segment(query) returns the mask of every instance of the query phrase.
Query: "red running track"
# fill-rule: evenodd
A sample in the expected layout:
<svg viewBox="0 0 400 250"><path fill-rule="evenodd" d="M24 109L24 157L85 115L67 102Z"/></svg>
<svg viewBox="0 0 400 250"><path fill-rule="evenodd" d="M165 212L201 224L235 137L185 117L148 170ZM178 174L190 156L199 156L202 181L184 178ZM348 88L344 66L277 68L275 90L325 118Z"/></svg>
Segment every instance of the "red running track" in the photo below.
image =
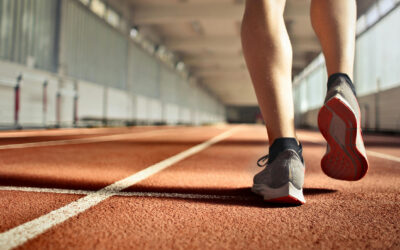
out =
<svg viewBox="0 0 400 250"><path fill-rule="evenodd" d="M0 249L20 248L28 249L238 249L293 248L297 249L378 248L394 249L400 247L400 178L400 136L366 136L365 140L371 167L365 178L357 182L344 182L331 179L323 174L320 168L320 160L326 150L322 136L313 131L299 131L298 135L303 142L306 165L305 195L307 202L304 206L281 206L267 203L251 193L252 176L259 170L255 163L258 158L267 152L266 134L262 126L239 126L175 127L145 127L135 128L5 132L0 133ZM99 190L129 176L133 176L133 182L111 186L118 189ZM167 168L153 173L146 172L160 162ZM227 137L218 142L208 140L222 134ZM194 148L186 158L181 154ZM180 161L175 155L183 157Z"/></svg>

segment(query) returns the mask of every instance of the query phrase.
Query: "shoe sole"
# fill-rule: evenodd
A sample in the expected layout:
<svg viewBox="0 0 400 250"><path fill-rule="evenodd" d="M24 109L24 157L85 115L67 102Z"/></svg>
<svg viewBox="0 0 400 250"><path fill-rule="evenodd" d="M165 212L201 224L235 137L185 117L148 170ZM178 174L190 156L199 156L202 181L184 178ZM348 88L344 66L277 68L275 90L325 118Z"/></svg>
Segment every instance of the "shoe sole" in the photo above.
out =
<svg viewBox="0 0 400 250"><path fill-rule="evenodd" d="M303 195L303 189L297 189L290 181L288 183L279 188L271 188L264 184L253 184L252 191L254 193L263 196L264 201L273 203L296 204L300 205L306 203L305 199Z"/></svg>
<svg viewBox="0 0 400 250"><path fill-rule="evenodd" d="M357 146L357 138L363 143L361 132L361 128L356 116L349 104L340 95L336 95L327 101L320 110L318 116L318 123L319 129L329 145L329 149L321 160L321 167L324 173L330 177L341 180L355 181L364 177L368 169L368 162L366 157Z"/></svg>

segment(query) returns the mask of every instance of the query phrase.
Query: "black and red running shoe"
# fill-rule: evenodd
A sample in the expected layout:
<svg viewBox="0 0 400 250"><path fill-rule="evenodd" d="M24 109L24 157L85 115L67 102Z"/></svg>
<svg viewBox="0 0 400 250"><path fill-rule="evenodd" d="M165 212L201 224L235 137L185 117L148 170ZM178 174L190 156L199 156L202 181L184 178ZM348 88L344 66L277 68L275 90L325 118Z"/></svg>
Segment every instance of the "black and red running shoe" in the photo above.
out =
<svg viewBox="0 0 400 250"><path fill-rule="evenodd" d="M321 167L324 173L333 178L342 180L355 181L361 179L366 173L368 169L368 162L362 136L361 125L361 114L354 88L350 79L346 74L336 74L335 80L328 83L328 89L325 103L318 113L318 125L321 132L327 141L327 151L321 161Z"/></svg>

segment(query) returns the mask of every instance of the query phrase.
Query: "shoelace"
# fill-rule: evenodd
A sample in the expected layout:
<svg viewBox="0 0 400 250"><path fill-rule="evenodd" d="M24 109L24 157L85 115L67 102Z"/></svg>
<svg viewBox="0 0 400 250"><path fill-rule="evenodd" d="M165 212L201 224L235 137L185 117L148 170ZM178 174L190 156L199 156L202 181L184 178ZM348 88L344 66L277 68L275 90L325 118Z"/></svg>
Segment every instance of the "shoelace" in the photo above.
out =
<svg viewBox="0 0 400 250"><path fill-rule="evenodd" d="M258 158L257 165L260 167L266 167L268 163L269 155L268 153L267 155L263 156L259 159ZM302 153L302 145L300 142L299 147L299 149L298 154L301 155Z"/></svg>
<svg viewBox="0 0 400 250"><path fill-rule="evenodd" d="M269 157L269 154L268 154L264 156L262 156L259 160L258 158L257 164L259 167L263 167L267 166Z"/></svg>

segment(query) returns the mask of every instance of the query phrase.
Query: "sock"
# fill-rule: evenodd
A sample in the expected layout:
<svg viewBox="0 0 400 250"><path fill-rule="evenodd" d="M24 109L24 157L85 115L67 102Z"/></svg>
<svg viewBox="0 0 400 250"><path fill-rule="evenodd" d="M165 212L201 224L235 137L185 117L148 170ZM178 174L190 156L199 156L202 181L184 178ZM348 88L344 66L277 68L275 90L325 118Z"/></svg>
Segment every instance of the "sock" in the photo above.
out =
<svg viewBox="0 0 400 250"><path fill-rule="evenodd" d="M336 81L336 79L340 77L344 78L346 82L350 87L355 96L356 96L355 86L354 85L352 81L348 75L343 73L335 73L331 75L330 75L328 79L328 89L330 88L332 84Z"/></svg>
<svg viewBox="0 0 400 250"><path fill-rule="evenodd" d="M304 163L303 157L302 154L302 147L300 143L300 146L295 138L287 137L283 137L281 138L277 138L270 147L269 150L269 155L268 162L271 163L278 155L281 152L288 149L292 149L297 152L300 157L302 162Z"/></svg>

